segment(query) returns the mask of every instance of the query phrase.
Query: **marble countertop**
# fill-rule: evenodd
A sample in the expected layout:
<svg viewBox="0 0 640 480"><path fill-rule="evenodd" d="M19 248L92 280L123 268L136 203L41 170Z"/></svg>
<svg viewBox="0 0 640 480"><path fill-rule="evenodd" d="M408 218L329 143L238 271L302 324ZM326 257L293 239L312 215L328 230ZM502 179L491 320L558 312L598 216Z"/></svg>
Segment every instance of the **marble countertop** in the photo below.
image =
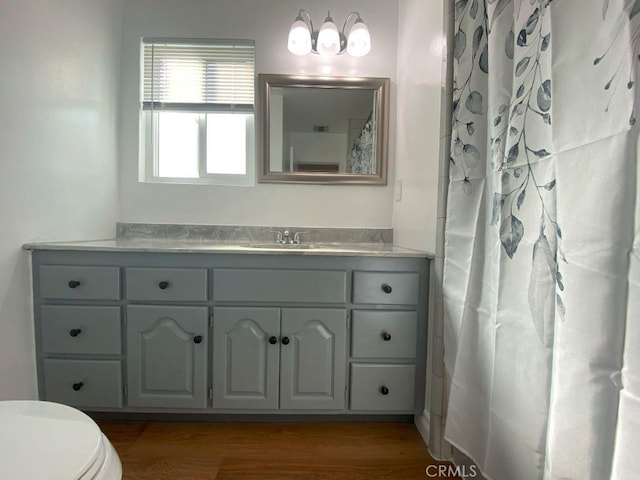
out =
<svg viewBox="0 0 640 480"><path fill-rule="evenodd" d="M433 258L433 254L426 252L383 243L356 243L352 242L322 243L303 243L299 245L280 245L273 242L227 242L202 239L160 239L138 238L117 238L113 239L88 241L41 242L27 243L22 247L26 250L90 251L109 252L199 253L252 254L321 255L344 256L412 257L419 258Z"/></svg>

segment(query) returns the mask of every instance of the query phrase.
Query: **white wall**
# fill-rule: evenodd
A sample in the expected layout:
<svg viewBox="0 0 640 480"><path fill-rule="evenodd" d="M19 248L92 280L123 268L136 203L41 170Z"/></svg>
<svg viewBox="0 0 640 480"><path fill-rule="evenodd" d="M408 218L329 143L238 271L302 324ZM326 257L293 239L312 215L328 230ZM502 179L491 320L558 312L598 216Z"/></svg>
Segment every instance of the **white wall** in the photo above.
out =
<svg viewBox="0 0 640 480"><path fill-rule="evenodd" d="M30 291L29 254L20 248L24 242L39 240L105 238L113 235L117 212L117 145L116 132L122 0L0 0L0 156L0 224L3 230L0 240L0 399L36 398L34 338Z"/></svg>
<svg viewBox="0 0 640 480"><path fill-rule="evenodd" d="M393 215L394 243L407 247L436 252L436 236L440 154L441 140L441 104L446 95L444 82L446 69L445 38L443 25L444 1L401 0L399 11L398 68L398 103L396 153L396 192L401 187L402 195L400 200L395 202ZM416 426L427 443L431 432L439 434L441 426L429 422L430 399L433 386L430 359L427 363L427 377L425 410L424 414L416 416ZM428 341L427 352L431 352L434 344L433 339L435 328L433 305L434 287L432 275L430 287Z"/></svg>
<svg viewBox="0 0 640 480"><path fill-rule="evenodd" d="M258 184L252 187L238 187L147 184L138 182L139 41L142 36L245 38L256 40L256 73L391 77L392 81L392 119L395 115L395 83L397 50L398 0L326 0L319 2L292 0L126 0L123 30L122 98L121 102L120 221L127 222L220 224L233 225L284 225L295 226L391 228L395 140L393 124L390 139L390 178L388 186L338 186ZM368 56L356 58L345 55L337 57L323 57L316 55L297 57L290 54L286 46L288 31L300 8L310 11L315 26L319 28L329 8L336 23L341 26L349 12L358 10L369 27L372 37L372 49Z"/></svg>
<svg viewBox="0 0 640 480"><path fill-rule="evenodd" d="M289 135L289 145L294 148L294 153L297 163L312 164L337 163L343 173L345 170L345 162L348 155L348 142L347 133L339 133L291 132Z"/></svg>
<svg viewBox="0 0 640 480"><path fill-rule="evenodd" d="M398 92L398 110L396 130L396 161L395 178L402 183L402 199L395 203L393 215L394 242L402 246L435 252L440 131L440 118L441 100L444 92L442 83L444 71L443 48L445 44L443 29L443 1L401 0L399 11L398 64L397 88Z"/></svg>

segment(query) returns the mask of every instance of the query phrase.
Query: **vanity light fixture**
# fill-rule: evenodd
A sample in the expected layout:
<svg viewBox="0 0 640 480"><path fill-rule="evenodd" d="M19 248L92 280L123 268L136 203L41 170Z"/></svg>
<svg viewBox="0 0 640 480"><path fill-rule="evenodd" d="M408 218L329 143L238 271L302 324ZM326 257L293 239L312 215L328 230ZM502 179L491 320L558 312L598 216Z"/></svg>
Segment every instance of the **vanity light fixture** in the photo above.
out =
<svg viewBox="0 0 640 480"><path fill-rule="evenodd" d="M344 23L341 31L339 31L329 12L319 31L315 31L309 14L306 10L301 9L290 29L288 39L288 49L292 54L302 56L311 52L323 55L338 55L346 52L355 57L365 56L371 50L371 41L368 28L358 12L354 12L348 15ZM354 18L354 20L347 36L345 34L347 23ZM306 16L306 22L302 15Z"/></svg>

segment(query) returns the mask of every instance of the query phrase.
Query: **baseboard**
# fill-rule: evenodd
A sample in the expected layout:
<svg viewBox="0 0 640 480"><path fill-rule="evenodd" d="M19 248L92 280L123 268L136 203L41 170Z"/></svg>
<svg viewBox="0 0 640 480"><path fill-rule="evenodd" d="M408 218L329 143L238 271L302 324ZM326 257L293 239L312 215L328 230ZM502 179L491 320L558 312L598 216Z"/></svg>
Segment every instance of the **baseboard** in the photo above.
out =
<svg viewBox="0 0 640 480"><path fill-rule="evenodd" d="M162 413L154 412L124 412L112 411L108 412L84 411L90 417L97 421L148 422L183 422L232 423L365 423L411 423L412 415L346 414L266 414L262 413L256 414L191 413L175 412Z"/></svg>
<svg viewBox="0 0 640 480"><path fill-rule="evenodd" d="M430 418L428 412L424 412L414 416L414 423L426 446L428 446L430 437Z"/></svg>

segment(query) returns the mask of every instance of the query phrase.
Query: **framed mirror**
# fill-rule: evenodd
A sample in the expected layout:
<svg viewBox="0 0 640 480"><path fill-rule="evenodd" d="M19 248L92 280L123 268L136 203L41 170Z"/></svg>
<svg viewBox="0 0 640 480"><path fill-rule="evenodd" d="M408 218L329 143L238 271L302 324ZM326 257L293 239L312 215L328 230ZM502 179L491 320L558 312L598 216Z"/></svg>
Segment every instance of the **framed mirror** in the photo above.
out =
<svg viewBox="0 0 640 480"><path fill-rule="evenodd" d="M258 79L258 160L259 182L266 183L366 184L386 185L387 179L389 78L309 77L259 74Z"/></svg>

